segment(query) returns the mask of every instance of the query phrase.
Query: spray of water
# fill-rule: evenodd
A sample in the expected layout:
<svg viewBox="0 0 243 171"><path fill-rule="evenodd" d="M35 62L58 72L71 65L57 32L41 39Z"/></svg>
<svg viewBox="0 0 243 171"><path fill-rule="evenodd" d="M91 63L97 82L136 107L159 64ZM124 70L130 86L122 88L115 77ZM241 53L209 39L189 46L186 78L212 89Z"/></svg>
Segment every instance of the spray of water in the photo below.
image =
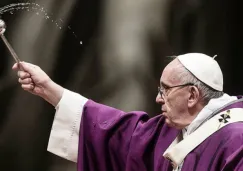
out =
<svg viewBox="0 0 243 171"><path fill-rule="evenodd" d="M63 20L61 19L55 20L50 16L45 8L36 3L30 2L25 2L21 3L15 3L4 6L0 8L0 16L7 12L11 14L11 15L18 11L22 10L27 11L34 11L36 15L38 15L42 16L46 19L49 20L56 25L57 28L62 29L63 27ZM75 38L78 39L77 35L75 33L70 26L67 26L68 30L72 33ZM82 41L79 41L80 44L82 44Z"/></svg>

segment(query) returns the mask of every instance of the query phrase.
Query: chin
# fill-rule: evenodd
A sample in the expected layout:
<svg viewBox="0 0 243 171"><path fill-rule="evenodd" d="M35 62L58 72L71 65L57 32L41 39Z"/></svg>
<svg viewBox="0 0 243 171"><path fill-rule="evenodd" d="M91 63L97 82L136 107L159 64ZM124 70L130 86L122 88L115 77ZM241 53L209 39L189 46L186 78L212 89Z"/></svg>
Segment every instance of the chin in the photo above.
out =
<svg viewBox="0 0 243 171"><path fill-rule="evenodd" d="M169 127L172 127L176 129L181 129L179 130L184 129L177 124L173 122L167 118L166 117L165 122Z"/></svg>
<svg viewBox="0 0 243 171"><path fill-rule="evenodd" d="M165 122L166 124L171 127L174 127L174 123L172 121L171 123L171 119L170 121L167 117L165 120Z"/></svg>

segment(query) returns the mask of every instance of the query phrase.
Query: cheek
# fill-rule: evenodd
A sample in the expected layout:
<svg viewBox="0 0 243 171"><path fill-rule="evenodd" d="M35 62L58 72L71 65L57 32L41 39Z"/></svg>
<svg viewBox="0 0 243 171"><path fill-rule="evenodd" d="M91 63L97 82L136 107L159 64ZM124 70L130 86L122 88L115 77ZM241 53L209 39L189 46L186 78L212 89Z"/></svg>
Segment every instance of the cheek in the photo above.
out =
<svg viewBox="0 0 243 171"><path fill-rule="evenodd" d="M169 111L171 115L175 115L177 113L181 113L185 112L186 108L187 108L187 104L186 101L183 96L176 96L178 97L168 98L166 106L167 106L168 113Z"/></svg>
<svg viewBox="0 0 243 171"><path fill-rule="evenodd" d="M172 119L174 117L173 114L174 116L176 106L175 105L175 101L174 103L175 100L171 98L168 98L166 102L165 103L167 113L168 117Z"/></svg>

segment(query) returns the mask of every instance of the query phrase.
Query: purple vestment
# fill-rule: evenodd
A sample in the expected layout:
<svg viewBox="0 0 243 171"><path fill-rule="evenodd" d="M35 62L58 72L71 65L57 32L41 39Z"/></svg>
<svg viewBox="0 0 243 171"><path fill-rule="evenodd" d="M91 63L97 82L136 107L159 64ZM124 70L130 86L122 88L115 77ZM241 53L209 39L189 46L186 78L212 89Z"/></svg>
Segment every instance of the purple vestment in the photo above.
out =
<svg viewBox="0 0 243 171"><path fill-rule="evenodd" d="M176 137L179 131L166 125L164 117L160 115L150 119L146 113L142 112L132 112L128 113L103 105L94 102L89 99L84 108L80 130L78 162L78 171L172 171L172 167L169 160L165 159L162 155ZM231 170L243 171L243 122L236 122L228 125L216 132L208 138L196 148L187 155L183 163L182 171L233 171ZM227 107L227 109L238 107L243 108L243 102L239 102Z"/></svg>

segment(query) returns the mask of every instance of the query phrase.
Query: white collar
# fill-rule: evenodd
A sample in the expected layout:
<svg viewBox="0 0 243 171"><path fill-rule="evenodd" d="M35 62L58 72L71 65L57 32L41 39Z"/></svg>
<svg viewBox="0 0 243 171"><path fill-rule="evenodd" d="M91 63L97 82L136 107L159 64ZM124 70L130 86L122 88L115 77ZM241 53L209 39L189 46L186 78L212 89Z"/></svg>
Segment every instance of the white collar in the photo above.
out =
<svg viewBox="0 0 243 171"><path fill-rule="evenodd" d="M207 118L216 110L225 105L231 102L238 99L237 98L236 96L229 96L228 94L224 94L222 97L214 99L211 99L207 105L201 110L197 116L192 122L191 124L182 130L183 138L184 138L188 135L195 131L200 124Z"/></svg>

